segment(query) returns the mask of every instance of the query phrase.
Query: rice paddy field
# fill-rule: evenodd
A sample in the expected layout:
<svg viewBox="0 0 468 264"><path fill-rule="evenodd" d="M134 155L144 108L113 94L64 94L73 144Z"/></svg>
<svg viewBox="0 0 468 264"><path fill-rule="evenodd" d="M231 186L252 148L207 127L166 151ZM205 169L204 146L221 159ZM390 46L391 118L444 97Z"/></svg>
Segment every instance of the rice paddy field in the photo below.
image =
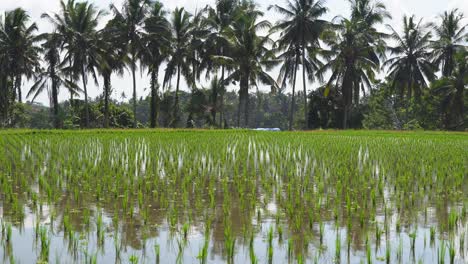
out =
<svg viewBox="0 0 468 264"><path fill-rule="evenodd" d="M301 132L205 131L165 130L51 131L6 130L0 132L0 262L7 263L468 263L468 133L347 131Z"/></svg>

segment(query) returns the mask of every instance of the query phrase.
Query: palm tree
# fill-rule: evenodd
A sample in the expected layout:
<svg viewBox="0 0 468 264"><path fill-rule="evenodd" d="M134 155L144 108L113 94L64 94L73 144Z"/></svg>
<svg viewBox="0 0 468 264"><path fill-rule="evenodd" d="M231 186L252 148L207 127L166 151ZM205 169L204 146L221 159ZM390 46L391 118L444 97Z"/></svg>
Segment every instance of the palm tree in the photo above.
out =
<svg viewBox="0 0 468 264"><path fill-rule="evenodd" d="M98 11L94 5L87 2L80 2L75 4L70 15L72 29L72 42L66 44L67 52L65 60L69 59L72 63L71 71L79 73L81 76L85 99L85 126L89 128L89 108L87 86L87 73L91 74L97 84L97 80L95 70L98 67L100 58L98 34L97 29L100 18L104 15L104 11Z"/></svg>
<svg viewBox="0 0 468 264"><path fill-rule="evenodd" d="M375 70L379 68L379 59L373 47L368 45L366 38L366 32L359 30L359 23L355 23L349 20L344 19L340 24L336 26L338 35L324 41L330 48L330 55L327 55L328 62L324 66L319 73L322 74L326 71L330 71L331 75L327 84L326 95L334 87L341 89L343 105L343 129L347 129L348 114L352 105L352 101L356 96L356 90L364 89L364 85L370 88L375 76Z"/></svg>
<svg viewBox="0 0 468 264"><path fill-rule="evenodd" d="M98 69L102 77L103 83L104 112L104 127L108 129L110 120L109 106L110 100L110 96L112 92L111 77L113 73L117 73L119 76L123 76L125 67L128 62L128 58L124 50L125 43L121 42L123 40L114 34L114 20L110 20L104 29L99 34L100 37L98 46L100 55Z"/></svg>
<svg viewBox="0 0 468 264"><path fill-rule="evenodd" d="M44 13L41 17L49 20L53 24L54 28L54 35L60 39L60 48L61 50L69 48L69 44L74 42L73 37L74 39L73 22L71 15L75 13L75 0L68 0L67 2L61 1L60 3L61 9L60 13L55 13L51 15ZM67 78L70 83L78 80L81 73L72 71L73 67L72 59L68 55L68 59L61 62L61 66L67 65ZM70 96L70 105L74 106L73 105L73 100L75 93L74 89L69 90Z"/></svg>
<svg viewBox="0 0 468 264"><path fill-rule="evenodd" d="M143 44L142 40L144 32L143 30L146 16L148 14L151 3L151 0L126 0L120 12L115 5L111 5L111 8L114 13L114 17L116 29L115 32L124 42L128 43L125 48L125 50L129 55L130 68L132 73L133 87L133 101L134 123L134 127L137 127L136 111L137 107L136 78L136 74L137 62L140 57Z"/></svg>
<svg viewBox="0 0 468 264"><path fill-rule="evenodd" d="M215 122L218 109L220 112L219 123L219 127L222 127L223 123L223 113L225 82L224 84L225 74L225 69L224 65L216 65L214 59L213 61L212 56L223 56L229 52L228 47L228 41L225 37L224 33L232 22L234 18L234 12L239 4L239 0L217 0L214 8L210 6L207 7L207 14L206 22L209 33L207 36L205 45L207 50L207 54L206 58L207 62L207 69L208 74L213 69L217 69L221 71L220 74L219 85L212 85L211 98L211 105L212 103L211 113L213 122ZM218 105L218 98L219 100L219 108Z"/></svg>
<svg viewBox="0 0 468 264"><path fill-rule="evenodd" d="M48 19L55 27L55 31L60 40L62 48L66 50L64 60L62 64L68 64L68 68L64 69L68 72L70 82L77 79L77 76L81 76L85 98L85 126L89 128L89 109L87 87L87 73L91 73L97 83L95 71L98 64L99 58L98 36L97 29L100 18L106 13L98 10L94 5L87 2L81 2L77 3L73 0L70 0L66 3L61 0L61 13L52 15L44 14L42 16ZM70 91L72 99L73 91Z"/></svg>
<svg viewBox="0 0 468 264"><path fill-rule="evenodd" d="M31 97L33 102L39 94L48 89L50 84L50 89L52 98L54 123L54 128L60 128L61 124L59 116L59 107L58 96L60 87L63 83L68 87L69 91L73 91L76 95L80 90L76 85L62 78L61 72L59 68L60 60L60 44L61 42L60 35L55 33L47 33L40 36L45 40L42 46L44 55L44 59L47 64L47 68L36 75L35 82L28 92L27 97Z"/></svg>
<svg viewBox="0 0 468 264"><path fill-rule="evenodd" d="M399 35L394 29L390 27L393 32L391 37L396 41L397 45L388 49L394 57L386 61L384 65L389 71L389 76L393 81L392 88L398 87L401 99L406 91L409 99L414 94L419 98L421 94L421 89L429 87L426 80L432 81L436 78L435 74L436 68L431 61L430 44L431 34L427 29L427 25L422 24L422 19L416 24L414 16L408 17L403 17L403 34Z"/></svg>
<svg viewBox="0 0 468 264"><path fill-rule="evenodd" d="M433 55L434 59L433 61L435 65L441 66L442 74L445 78L451 76L455 65L455 56L456 52L463 48L463 43L468 36L468 35L465 31L467 27L461 25L462 21L464 18L463 14L458 11L458 9L456 9L446 12L440 16L441 21L440 25L433 26L437 39L438 40L432 42Z"/></svg>
<svg viewBox="0 0 468 264"><path fill-rule="evenodd" d="M173 76L176 75L177 78L175 96L173 110L171 118L171 126L176 126L179 121L178 113L179 111L179 98L180 80L181 76L185 77L186 82L190 85L194 82L189 59L191 55L190 45L192 36L191 34L191 15L183 8L177 8L172 12L171 27L173 43L172 42L173 48L170 58L167 64L164 80L164 86L167 87L170 83Z"/></svg>
<svg viewBox="0 0 468 264"><path fill-rule="evenodd" d="M363 0L350 0L352 10L351 15L351 19L347 19L338 17L339 23L330 27L325 34L324 41L326 45L330 48L327 52L322 52L328 61L317 74L323 74L327 71L332 72L326 86L325 92L327 95L334 86L341 90L343 106L343 127L345 130L348 126L348 118L353 102L358 105L361 91L365 94L365 88L370 89L375 80L375 76L380 67L380 57L385 57L385 41L386 35L380 32L375 28L378 24L382 23L385 19L390 17L383 4L377 1Z"/></svg>
<svg viewBox="0 0 468 264"><path fill-rule="evenodd" d="M434 83L434 94L438 95L442 97L442 108L446 114L445 121L445 129L452 129L458 127L462 127L464 120L464 108L465 92L468 82L468 51L466 50L459 52L454 55L454 65L451 76L442 78L442 79Z"/></svg>
<svg viewBox="0 0 468 264"><path fill-rule="evenodd" d="M3 17L0 14L0 103L0 126L2 127L7 125L10 106L11 101L9 79L9 65L8 46L6 40L8 39L5 30L5 25Z"/></svg>
<svg viewBox="0 0 468 264"><path fill-rule="evenodd" d="M144 36L144 40L145 46L143 52L143 57L144 65L148 67L148 72L151 78L150 121L150 127L153 128L157 127L158 122L159 102L159 87L158 78L160 66L167 58L170 51L171 39L171 34L169 21L166 18L167 13L163 8L162 3L158 2L153 3L149 17L145 21L145 27L146 33Z"/></svg>
<svg viewBox="0 0 468 264"><path fill-rule="evenodd" d="M295 98L294 99L295 88L296 72L300 63L302 66L303 89L304 95L304 119L307 123L308 110L307 103L307 90L306 71L310 81L314 81L314 71L318 70L320 66L320 62L315 58L312 60L307 60L307 53L308 49L320 49L319 39L321 35L328 23L324 20L318 19L328 11L324 6L324 1L320 0L292 0L288 2L287 7L277 5L269 6L285 17L277 23L272 31L279 31L281 34L277 44L279 51L287 50L280 56L284 58L288 56L296 57L284 61L293 64L289 65L284 64L281 79L293 79L293 94L289 124L289 129L292 130L294 106ZM311 53L316 55L316 52Z"/></svg>
<svg viewBox="0 0 468 264"><path fill-rule="evenodd" d="M217 61L232 70L231 74L226 78L225 82L235 82L239 81L240 85L239 94L239 101L237 117L237 126L241 127L241 112L244 111L244 125L248 127L249 92L249 88L253 86L257 87L260 83L271 86L274 92L278 88L276 82L265 70L269 70L273 67L278 64L278 60L274 57L274 52L267 47L273 45L273 42L269 35L265 36L259 36L258 32L262 30L267 30L271 28L271 24L266 20L259 21L259 18L264 14L258 11L253 3L245 0L237 9L235 19L230 27L226 31L226 36L229 41L229 48L230 52L229 56L216 56Z"/></svg>
<svg viewBox="0 0 468 264"><path fill-rule="evenodd" d="M10 76L9 76L12 81L13 87L11 95L13 96L13 102L16 97L21 104L22 101L22 93L21 89L22 81L22 77L25 76L29 79L33 76L35 69L39 68L39 47L35 46L39 40L35 33L38 29L36 23L32 23L28 25L30 18L26 11L20 8L18 8L5 13L5 19L0 30L0 45L3 46L3 51L6 57L7 55L6 61L7 68L6 70Z"/></svg>

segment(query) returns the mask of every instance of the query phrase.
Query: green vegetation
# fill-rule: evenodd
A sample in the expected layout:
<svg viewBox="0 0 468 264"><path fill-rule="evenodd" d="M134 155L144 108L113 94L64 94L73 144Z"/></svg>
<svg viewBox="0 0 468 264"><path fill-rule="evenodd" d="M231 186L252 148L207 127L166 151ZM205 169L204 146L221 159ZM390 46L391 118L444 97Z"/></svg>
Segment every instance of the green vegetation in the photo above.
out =
<svg viewBox="0 0 468 264"><path fill-rule="evenodd" d="M206 262L215 254L232 263L244 257L254 263L263 261L273 263L282 258L298 261L334 259L338 262L350 258L350 250L367 263L377 263L379 259L390 263L394 259L405 262L410 255L426 260L427 256L437 255L440 263L453 261L465 251L467 184L468 140L465 133L430 132L343 131L276 133L244 131L148 130L43 131L29 130L6 130L0 132L0 197L2 212L2 250L4 255L21 261L22 255L15 253L16 239L27 234L15 232L33 217L35 223L36 261L54 261L55 253L64 249L64 258L100 263L101 257L114 258L135 263L150 258L151 262L169 259L180 262ZM421 247L422 240L426 240L426 234L430 234L431 247ZM347 235L348 254L343 251L343 234ZM113 244L112 251L103 250L104 243Z"/></svg>
<svg viewBox="0 0 468 264"><path fill-rule="evenodd" d="M21 7L7 11L0 18L0 127L47 128L83 128L162 127L181 128L278 127L284 130L331 128L466 130L468 114L465 106L468 101L466 90L468 82L468 34L463 12L455 8L441 14L433 21L427 21L405 13L402 29L384 28L393 18L382 0L349 0L350 13L349 17L338 16L330 22L324 19L332 7L323 0L287 0L263 8L253 0L218 0L191 13L182 6L169 11L159 0L124 0L121 6L110 5L109 10L100 10L90 1L61 0L59 12L41 15L52 25L52 31L39 34L37 25ZM132 76L132 92L130 101L123 91L118 99L113 93L112 76ZM48 92L51 108L43 108L40 116L32 110L34 99ZM98 98L89 98L90 80L103 90ZM264 13L268 10L277 14L275 21L266 21ZM149 84L138 81L138 73L149 75ZM59 103L59 92L67 92L70 96L68 100ZM138 87L149 87L148 93L137 95ZM302 91L296 91L297 81L302 81ZM30 101L23 103L24 88ZM102 23L106 14L110 16L106 24ZM24 80L33 84L25 88Z"/></svg>

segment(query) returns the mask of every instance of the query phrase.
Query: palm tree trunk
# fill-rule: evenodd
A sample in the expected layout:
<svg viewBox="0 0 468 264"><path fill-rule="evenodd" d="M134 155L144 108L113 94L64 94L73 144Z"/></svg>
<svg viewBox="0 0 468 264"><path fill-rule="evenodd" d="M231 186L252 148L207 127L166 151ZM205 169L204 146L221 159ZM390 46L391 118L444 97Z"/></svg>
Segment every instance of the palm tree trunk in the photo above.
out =
<svg viewBox="0 0 468 264"><path fill-rule="evenodd" d="M249 127L249 93L248 88L249 90L249 84L250 74L247 70L244 82L243 94L244 108L244 124L246 128Z"/></svg>
<svg viewBox="0 0 468 264"><path fill-rule="evenodd" d="M408 99L411 99L412 95L413 85L412 78L411 74L408 81L408 91L407 89L408 95L407 93Z"/></svg>
<svg viewBox="0 0 468 264"><path fill-rule="evenodd" d="M6 126L7 121L8 117L9 102L8 89L7 78L5 74L1 73L0 74L0 102L2 102L0 105L0 127Z"/></svg>
<svg viewBox="0 0 468 264"><path fill-rule="evenodd" d="M135 54L132 54L132 71L133 89L133 111L134 117L133 124L133 128L137 128L137 103L136 84L136 75L135 77L136 71L136 67Z"/></svg>
<svg viewBox="0 0 468 264"><path fill-rule="evenodd" d="M110 117L109 110L109 101L111 86L111 74L109 73L105 73L104 76L104 126L105 128L109 128L109 121Z"/></svg>
<svg viewBox="0 0 468 264"><path fill-rule="evenodd" d="M303 84L304 102L304 122L305 122L304 126L305 129L309 128L308 118L307 95L307 85L306 76L305 57L305 42L303 38L302 49L302 64L303 62L302 69Z"/></svg>
<svg viewBox="0 0 468 264"><path fill-rule="evenodd" d="M221 87L220 100L220 112L219 123L219 127L224 128L223 124L224 114L224 98L225 88L224 84L225 72L225 68L223 64L221 71L221 78L220 83Z"/></svg>
<svg viewBox="0 0 468 264"><path fill-rule="evenodd" d="M294 68L293 87L292 93L291 106L289 116L289 131L292 131L293 127L294 116L295 98L295 91L297 72L298 64L299 60L299 56L297 54Z"/></svg>
<svg viewBox="0 0 468 264"><path fill-rule="evenodd" d="M88 96L87 91L86 76L85 72L84 65L82 65L81 71L83 86L85 97L85 127L88 128L89 128L89 113Z"/></svg>
<svg viewBox="0 0 468 264"><path fill-rule="evenodd" d="M261 111L262 101L262 97L260 92L257 86L257 107L254 119L255 125L254 127L259 127L258 116L258 115Z"/></svg>
<svg viewBox="0 0 468 264"><path fill-rule="evenodd" d="M53 107L54 123L54 127L57 129L61 128L60 127L59 110L58 95L57 83L54 79L56 78L52 78L52 93ZM55 71L54 67L50 67L52 68L52 76L55 76Z"/></svg>
<svg viewBox="0 0 468 264"><path fill-rule="evenodd" d="M15 79L15 87L17 91L18 95L18 102L21 103L22 103L22 94L21 87L22 79L21 75L17 75Z"/></svg>
<svg viewBox="0 0 468 264"><path fill-rule="evenodd" d="M171 125L172 127L176 127L178 122L178 117L177 117L179 110L178 112L179 104L179 92L181 69L180 65L178 65L177 68L177 80L176 87L174 104L171 123L172 123Z"/></svg>
<svg viewBox="0 0 468 264"><path fill-rule="evenodd" d="M350 77L351 72L353 72L351 69L347 68L345 74L343 78L342 88L343 106L343 129L347 129L348 125L348 111L352 102L352 92L354 88L354 83L351 76Z"/></svg>
<svg viewBox="0 0 468 264"><path fill-rule="evenodd" d="M240 124L241 112L242 104L243 102L241 93L242 93L240 89L239 94L239 101L237 113L237 127L240 128Z"/></svg>
<svg viewBox="0 0 468 264"><path fill-rule="evenodd" d="M70 107L73 115L74 107L74 106L73 99L74 101L73 93L70 89ZM70 69L69 77L69 82L72 83L73 81L73 79L71 71ZM69 60L69 68L71 69L72 67L72 63L70 58Z"/></svg>
<svg viewBox="0 0 468 264"><path fill-rule="evenodd" d="M248 90L248 80L244 75L241 79L240 83L239 98L239 102L237 116L237 127L240 127L241 125L241 114L242 110L246 111L246 106L245 108L246 103L245 96L246 90Z"/></svg>
<svg viewBox="0 0 468 264"><path fill-rule="evenodd" d="M456 124L455 122L456 127L463 124L465 109L464 102L465 94L465 83L463 79L464 78L458 78L456 90L455 97L455 116Z"/></svg>
<svg viewBox="0 0 468 264"><path fill-rule="evenodd" d="M160 69L154 69L151 73L151 91L150 112L151 113L150 120L150 124L151 128L156 128L158 125L158 106L159 102L158 91L158 86L157 82L158 76L158 70Z"/></svg>
<svg viewBox="0 0 468 264"><path fill-rule="evenodd" d="M214 125L216 124L216 120L217 106L218 88L219 83L212 88L215 88L212 91L212 108L211 108L212 124ZM219 82L219 80L217 81Z"/></svg>
<svg viewBox="0 0 468 264"><path fill-rule="evenodd" d="M246 86L244 98L245 104L244 108L245 126L247 129L249 126L249 94L248 90L249 86L249 78L246 78Z"/></svg>

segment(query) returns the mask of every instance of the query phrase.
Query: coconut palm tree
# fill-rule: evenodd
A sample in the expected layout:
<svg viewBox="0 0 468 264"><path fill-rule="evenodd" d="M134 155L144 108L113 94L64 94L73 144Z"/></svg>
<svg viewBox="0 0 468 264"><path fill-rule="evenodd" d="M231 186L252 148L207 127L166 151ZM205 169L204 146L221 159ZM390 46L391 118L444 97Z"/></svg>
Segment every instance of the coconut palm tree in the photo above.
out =
<svg viewBox="0 0 468 264"><path fill-rule="evenodd" d="M466 49L455 54L453 59L454 65L451 76L442 78L442 79L434 83L434 94L441 96L442 100L442 108L445 114L444 123L446 129L451 129L459 127L462 127L464 120L464 109L465 91L468 85L468 51Z"/></svg>
<svg viewBox="0 0 468 264"><path fill-rule="evenodd" d="M427 80L432 82L436 78L435 74L436 68L431 61L430 44L431 34L428 30L428 25L423 24L422 21L416 22L414 16L409 17L405 16L403 19L403 34L401 35L391 27L392 33L391 37L397 42L396 46L389 48L390 52L393 57L385 62L384 67L388 67L389 77L392 81L392 86L394 89L398 87L401 99L406 91L408 99L415 95L419 98L423 89L428 87Z"/></svg>
<svg viewBox="0 0 468 264"><path fill-rule="evenodd" d="M223 123L223 110L225 85L224 81L226 72L225 65L217 65L211 56L223 56L229 52L228 47L228 41L225 37L224 33L232 22L234 18L234 12L239 4L239 0L217 0L214 8L210 6L207 7L207 15L206 22L209 33L207 36L205 45L207 50L206 63L207 67L206 69L207 73L211 72L214 69L220 70L219 77L220 75L219 85L212 85L211 98L211 105L212 103L211 113L213 122L215 122L218 109L220 113L219 122L219 127L222 127Z"/></svg>
<svg viewBox="0 0 468 264"><path fill-rule="evenodd" d="M13 87L11 95L13 96L13 102L16 98L21 104L22 100L22 92L21 88L22 84L22 79L24 76L28 79L32 78L35 70L39 67L39 47L36 45L39 40L37 35L35 34L38 29L36 23L29 23L30 17L25 10L18 8L5 13L4 21L0 30L0 45L3 46L3 51L6 57L6 70L12 82Z"/></svg>
<svg viewBox="0 0 468 264"><path fill-rule="evenodd" d="M81 76L85 100L85 127L89 127L89 109L87 83L88 81L88 72L92 75L96 83L97 82L95 70L99 63L99 58L98 35L97 28L100 19L105 13L97 9L94 5L87 2L80 2L76 3L68 3L71 5L65 7L67 12L65 25L69 28L59 31L64 32L64 47L66 51L64 61L70 63L70 66L65 70ZM59 20L57 26L60 28L62 24Z"/></svg>
<svg viewBox="0 0 468 264"><path fill-rule="evenodd" d="M61 69L59 68L60 62L60 53L61 39L59 34L53 33L47 33L39 36L46 41L42 45L44 60L47 64L47 68L35 75L35 82L28 92L27 97L32 97L32 103L37 97L37 96L46 90L50 89L52 99L54 127L59 129L61 126L59 115L60 108L58 100L59 88L65 84L69 91L73 91L76 95L81 90L74 84L64 79Z"/></svg>
<svg viewBox="0 0 468 264"><path fill-rule="evenodd" d="M9 73L9 61L10 59L8 55L8 46L6 41L7 37L5 30L5 22L2 16L0 14L0 126L3 127L7 125L9 112L11 101L11 86L9 83L10 74Z"/></svg>
<svg viewBox="0 0 468 264"><path fill-rule="evenodd" d="M171 27L173 43L173 49L165 70L164 85L166 88L170 83L174 74L177 78L174 103L171 119L171 126L175 127L179 122L179 93L181 76L184 76L187 83L190 87L194 82L191 67L190 57L192 56L190 43L192 38L191 31L192 24L191 19L192 15L183 8L177 8L172 12L171 23Z"/></svg>
<svg viewBox="0 0 468 264"><path fill-rule="evenodd" d="M296 75L295 71L298 69L298 65L302 64L303 91L304 93L304 120L307 121L308 112L307 101L307 87L306 72L310 81L314 81L314 71L318 71L320 63L317 64L317 59L307 60L308 56L307 53L308 49L320 49L319 39L322 33L325 29L328 23L324 20L320 19L327 11L322 0L290 0L286 7L275 5L270 6L270 8L283 15L284 19L279 21L272 30L280 33L280 37L277 42L278 50L285 51L280 57L292 56L297 58L288 59L284 60L294 65L283 65L282 76L280 78L293 80L293 97L295 92L295 83ZM289 129L292 130L295 97L292 98ZM317 54L315 51L311 54Z"/></svg>
<svg viewBox="0 0 468 264"><path fill-rule="evenodd" d="M375 80L375 76L380 68L380 58L385 58L385 50L386 46L385 39L387 36L376 29L377 25L383 22L386 18L390 18L390 14L385 10L385 5L378 1L364 0L350 0L351 6L351 18L349 19L338 17L334 20L339 22L329 28L325 34L324 41L326 45L330 48L327 52L322 53L328 61L317 74L323 74L330 70L331 75L327 83L325 91L327 95L334 86L341 90L343 106L343 128L346 129L348 125L348 118L353 102L358 105L361 92L365 93L366 88L370 89Z"/></svg>
<svg viewBox="0 0 468 264"><path fill-rule="evenodd" d="M134 123L134 127L137 127L136 112L137 107L136 76L137 63L141 56L141 52L143 45L142 39L144 34L144 27L145 19L151 5L151 0L126 0L123 5L122 10L119 10L115 5L111 5L111 9L114 13L115 27L116 27L115 32L126 44L125 50L128 54L130 59L129 62L130 69L132 73L133 87L133 101Z"/></svg>
<svg viewBox="0 0 468 264"><path fill-rule="evenodd" d="M148 73L151 79L150 119L150 127L153 128L157 127L158 122L159 102L159 85L158 80L160 65L168 58L168 54L170 51L171 37L170 23L166 18L167 12L164 10L161 2L157 1L152 6L149 17L145 21L145 27L146 33L144 36L143 63L148 69Z"/></svg>
<svg viewBox="0 0 468 264"><path fill-rule="evenodd" d="M47 19L54 27L54 34L60 41L60 49L65 50L69 48L70 44L74 42L73 21L71 15L75 13L74 9L76 5L74 0L68 0L67 2L61 1L60 4L60 13L49 14L45 13L40 17ZM61 62L61 66L67 65L67 78L68 82L74 82L80 79L80 72L73 72L73 67L72 60L70 56L68 56L68 59ZM75 93L74 89L69 90L70 96L70 104L73 105L73 100Z"/></svg>
<svg viewBox="0 0 468 264"><path fill-rule="evenodd" d="M349 0L351 7L351 20L356 21L361 21L365 22L363 26L367 27L367 28L375 33L381 35L383 34L378 32L375 26L382 23L387 19L391 19L391 15L386 9L386 7L384 3L378 0Z"/></svg>
<svg viewBox="0 0 468 264"><path fill-rule="evenodd" d="M466 29L466 25L461 24L464 18L463 14L456 9L449 11L440 16L441 22L440 24L433 27L437 40L433 41L431 47L433 51L433 60L434 64L440 66L444 77L448 77L452 75L453 70L455 66L455 55L459 50L463 48L463 43L468 36Z"/></svg>
<svg viewBox="0 0 468 264"><path fill-rule="evenodd" d="M98 35L100 36L98 46L100 55L98 56L99 62L97 69L102 77L103 83L104 114L104 127L109 128L110 118L109 107L112 90L111 78L113 73L117 73L119 76L123 76L125 67L128 63L128 56L124 50L125 43L122 42L122 38L118 37L118 35L114 34L114 20L110 20L105 27Z"/></svg>
<svg viewBox="0 0 468 264"><path fill-rule="evenodd" d="M267 47L274 45L269 35L260 37L259 32L262 30L269 30L272 26L267 20L260 20L263 13L257 10L255 5L251 2L244 0L236 10L235 19L231 25L226 31L226 36L229 41L229 48L230 52L229 56L215 56L217 61L232 70L231 74L226 78L226 82L239 82L240 87L239 92L239 101L237 117L237 126L241 127L241 112L244 111L244 126L248 127L249 105L249 87L256 87L260 84L270 85L273 91L278 89L276 82L266 71L271 70L271 68L278 64L278 60L274 57L274 52Z"/></svg>
<svg viewBox="0 0 468 264"><path fill-rule="evenodd" d="M328 61L318 73L322 74L327 71L332 72L327 84L326 94L333 87L338 87L341 91L343 99L343 128L347 129L348 114L352 105L353 98L356 98L357 91L364 90L365 87L370 88L374 80L375 75L375 71L379 69L380 62L374 47L368 43L370 37L367 32L361 30L362 26L360 24L365 22L355 22L345 19L335 26L337 31L337 35L333 37L326 39L325 43L330 47L330 53L327 57Z"/></svg>

